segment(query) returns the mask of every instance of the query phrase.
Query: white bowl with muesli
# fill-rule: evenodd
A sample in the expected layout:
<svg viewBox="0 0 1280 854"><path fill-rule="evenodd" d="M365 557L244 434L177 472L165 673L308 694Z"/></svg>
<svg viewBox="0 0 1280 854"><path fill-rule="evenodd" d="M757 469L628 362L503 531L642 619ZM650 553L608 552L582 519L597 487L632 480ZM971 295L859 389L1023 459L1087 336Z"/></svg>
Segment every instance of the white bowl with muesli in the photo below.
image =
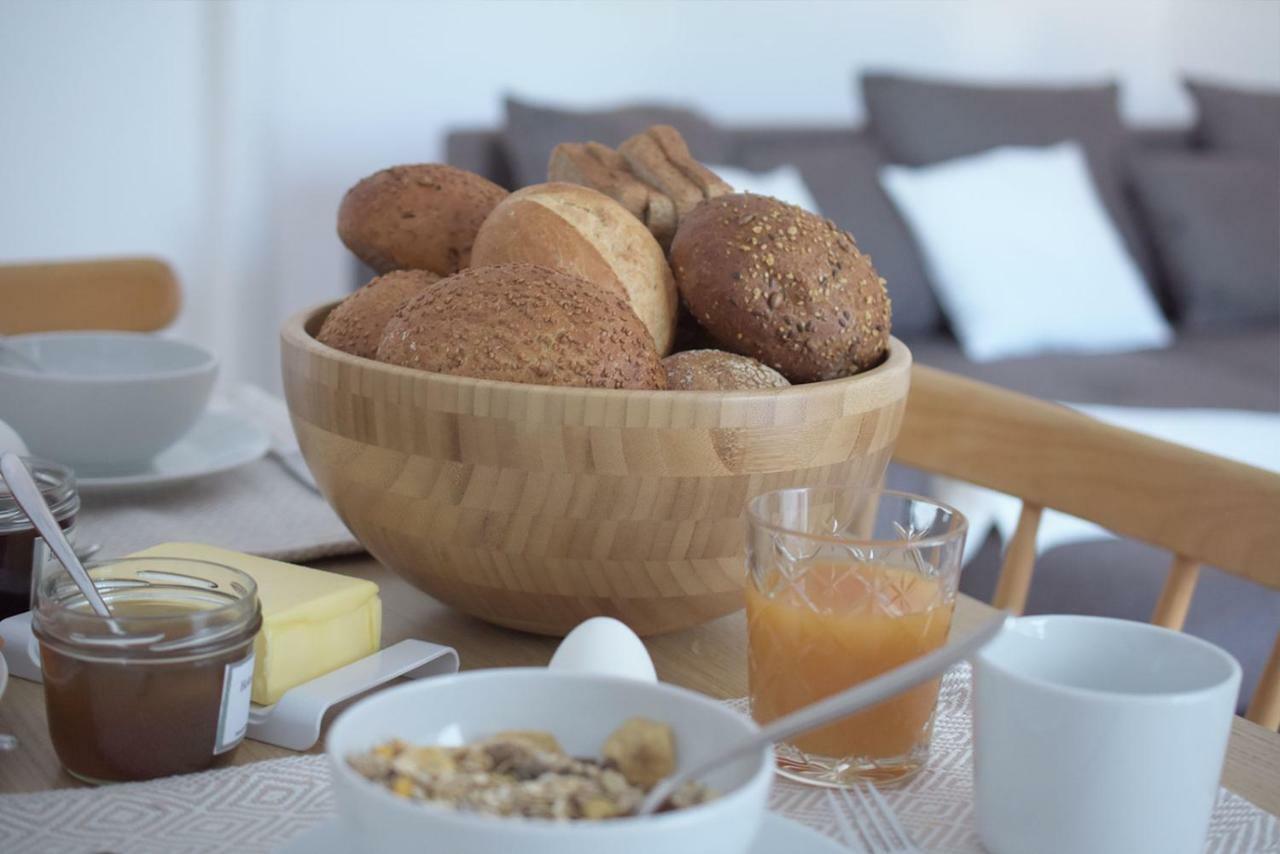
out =
<svg viewBox="0 0 1280 854"><path fill-rule="evenodd" d="M656 778L745 737L758 729L750 719L707 697L678 687L613 677L524 668L475 671L410 683L369 697L339 716L326 739L340 816L377 851L438 851L450 854L560 854L597 851L614 854L744 854L749 851L764 815L774 767L770 749L731 764L678 794L668 811L644 818L629 815Z"/></svg>

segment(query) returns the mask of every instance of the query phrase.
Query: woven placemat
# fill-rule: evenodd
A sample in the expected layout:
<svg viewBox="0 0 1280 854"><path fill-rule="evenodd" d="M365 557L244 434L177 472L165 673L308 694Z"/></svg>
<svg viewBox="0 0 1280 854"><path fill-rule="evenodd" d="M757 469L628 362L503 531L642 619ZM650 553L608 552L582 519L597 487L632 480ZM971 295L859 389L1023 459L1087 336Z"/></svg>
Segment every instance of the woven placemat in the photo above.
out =
<svg viewBox="0 0 1280 854"><path fill-rule="evenodd" d="M361 546L321 496L297 480L275 459L268 457L227 472L169 486L86 493L76 528L79 545L100 544L102 557L119 556L165 542L196 542L287 561L298 562L361 552ZM268 432L279 446L296 449L296 443L284 401L253 386L235 386L216 397L211 407L249 418Z"/></svg>
<svg viewBox="0 0 1280 854"><path fill-rule="evenodd" d="M298 756L154 782L0 797L0 850L12 854L86 854L106 851L133 854L169 854L173 852L267 854L334 813L327 761L323 756ZM969 668L963 664L944 678L931 758L926 769L904 787L883 792L919 849L936 854L982 854L974 827ZM1211 854L1253 854L1280 851L1280 822L1235 794L1221 790L1205 850ZM770 799L770 809L839 840L841 835L823 790L777 778ZM744 699L729 703L745 711Z"/></svg>

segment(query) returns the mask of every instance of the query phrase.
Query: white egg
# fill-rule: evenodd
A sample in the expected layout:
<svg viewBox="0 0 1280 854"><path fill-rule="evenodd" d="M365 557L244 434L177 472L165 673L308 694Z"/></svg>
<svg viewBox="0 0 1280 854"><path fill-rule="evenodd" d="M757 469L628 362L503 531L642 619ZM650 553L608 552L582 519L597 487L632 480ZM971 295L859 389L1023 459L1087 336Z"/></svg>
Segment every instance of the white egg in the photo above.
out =
<svg viewBox="0 0 1280 854"><path fill-rule="evenodd" d="M28 449L17 432L8 425L4 421L0 420L0 452L9 451L14 451L20 454L29 454Z"/></svg>
<svg viewBox="0 0 1280 854"><path fill-rule="evenodd" d="M657 682L654 666L641 639L621 621L607 617L596 617L579 624L564 638L551 659L549 669L564 672L619 676L649 682Z"/></svg>

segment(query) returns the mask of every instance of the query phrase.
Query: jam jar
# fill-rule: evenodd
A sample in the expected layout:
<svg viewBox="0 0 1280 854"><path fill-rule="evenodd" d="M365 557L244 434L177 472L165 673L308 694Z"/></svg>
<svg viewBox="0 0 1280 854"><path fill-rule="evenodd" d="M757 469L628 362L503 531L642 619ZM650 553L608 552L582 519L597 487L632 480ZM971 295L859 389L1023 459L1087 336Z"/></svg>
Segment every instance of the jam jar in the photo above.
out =
<svg viewBox="0 0 1280 854"><path fill-rule="evenodd" d="M35 567L55 559L16 502L4 481L0 477L0 620L26 611L31 607L31 587ZM75 479L70 469L55 463L29 458L24 458L43 497L68 539L74 542L75 519L81 506Z"/></svg>
<svg viewBox="0 0 1280 854"><path fill-rule="evenodd" d="M71 775L90 783L142 780L197 771L225 763L242 739L247 728L254 671L254 643L262 621L255 580L238 569L206 561L175 558L125 558L88 566L89 573L113 616L99 617L61 566L43 568L33 589L32 627L40 648L46 709L51 741L62 764Z"/></svg>

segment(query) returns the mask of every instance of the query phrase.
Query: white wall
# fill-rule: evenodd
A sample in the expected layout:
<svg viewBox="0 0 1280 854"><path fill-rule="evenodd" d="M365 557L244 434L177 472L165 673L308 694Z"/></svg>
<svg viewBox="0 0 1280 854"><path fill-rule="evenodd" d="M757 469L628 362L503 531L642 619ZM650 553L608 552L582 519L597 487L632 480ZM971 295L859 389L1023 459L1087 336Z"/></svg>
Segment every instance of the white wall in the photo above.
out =
<svg viewBox="0 0 1280 854"><path fill-rule="evenodd" d="M199 338L211 332L201 321L210 302L205 274L209 259L204 240L209 208L207 165L211 154L205 118L206 39L205 12L197 5L6 3L0 0L0 259L30 259L107 254L157 254L173 260L189 286L183 330Z"/></svg>
<svg viewBox="0 0 1280 854"><path fill-rule="evenodd" d="M334 211L343 191L358 178L388 164L438 159L446 127L498 123L503 92L583 107L638 97L683 100L724 121L852 122L862 114L851 80L859 68L886 67L976 79L1069 81L1120 78L1125 115L1137 123L1187 121L1191 108L1177 81L1184 72L1280 86L1280 4L1247 0L1021 0L720 3L227 3L223 4L0 2L0 259L128 251L155 251L176 260L191 297L178 331L219 347L232 373L275 385L275 329L288 312L343 292L350 275L349 259L334 234Z"/></svg>

